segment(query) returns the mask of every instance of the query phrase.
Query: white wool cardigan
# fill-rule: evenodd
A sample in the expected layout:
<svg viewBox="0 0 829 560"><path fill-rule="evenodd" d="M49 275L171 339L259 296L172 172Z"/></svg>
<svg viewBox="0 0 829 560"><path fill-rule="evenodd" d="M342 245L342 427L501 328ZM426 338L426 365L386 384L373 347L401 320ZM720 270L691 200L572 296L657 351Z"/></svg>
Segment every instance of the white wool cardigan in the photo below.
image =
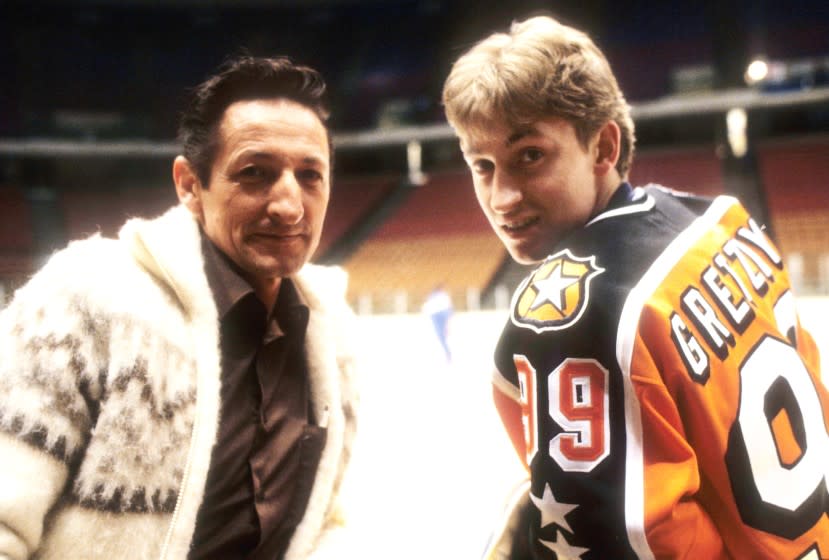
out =
<svg viewBox="0 0 829 560"><path fill-rule="evenodd" d="M189 550L217 432L220 392L219 323L214 301L205 276L197 223L183 206L176 206L155 220L128 220L116 240L96 236L73 243L58 253L20 290L0 316L0 559L185 559ZM285 560L313 558L314 549L335 532L339 516L334 505L354 437L356 394L354 385L353 316L345 301L345 273L336 268L307 265L293 279L310 310L306 347L313 414L328 433L307 509L292 538Z"/></svg>

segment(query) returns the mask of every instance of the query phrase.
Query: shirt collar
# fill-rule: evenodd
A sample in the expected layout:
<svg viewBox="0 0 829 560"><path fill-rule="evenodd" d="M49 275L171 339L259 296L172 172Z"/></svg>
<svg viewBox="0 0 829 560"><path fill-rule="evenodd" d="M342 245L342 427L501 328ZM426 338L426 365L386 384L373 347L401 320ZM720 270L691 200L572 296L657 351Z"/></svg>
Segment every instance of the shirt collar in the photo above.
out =
<svg viewBox="0 0 829 560"><path fill-rule="evenodd" d="M282 278L279 291L272 315L276 320L270 322L266 336L266 340L287 334L292 337L303 337L306 333L309 316L309 309L293 281L289 278Z"/></svg>
<svg viewBox="0 0 829 560"><path fill-rule="evenodd" d="M224 319L231 310L245 298L255 298L265 315L265 310L248 281L243 277L240 268L216 246L200 229L207 280L213 294L220 319ZM305 301L290 278L283 277L274 307L267 315L263 343L287 335L303 337L306 331L309 317L309 310Z"/></svg>
<svg viewBox="0 0 829 560"><path fill-rule="evenodd" d="M218 248L204 233L200 227L200 232L205 265L205 271L209 285L213 294L217 309L220 318L224 318L231 309L244 297L254 293L252 286L243 277L237 265Z"/></svg>

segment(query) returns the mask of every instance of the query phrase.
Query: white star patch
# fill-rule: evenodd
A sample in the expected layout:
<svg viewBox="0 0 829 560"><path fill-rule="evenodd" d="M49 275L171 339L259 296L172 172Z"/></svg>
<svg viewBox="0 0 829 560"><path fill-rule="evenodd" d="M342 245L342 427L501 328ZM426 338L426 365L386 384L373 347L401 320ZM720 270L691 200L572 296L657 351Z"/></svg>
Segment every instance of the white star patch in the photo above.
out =
<svg viewBox="0 0 829 560"><path fill-rule="evenodd" d="M585 553L589 551L589 549L570 545L564 537L561 531L556 531L556 541L552 542L539 539L539 542L549 549L555 552L557 560L578 560Z"/></svg>
<svg viewBox="0 0 829 560"><path fill-rule="evenodd" d="M555 497L548 483L546 483L541 499L530 493L530 498L535 506L541 511L541 529L552 524L556 524L571 533L574 533L565 517L569 512L578 507L578 504L569 504L558 502Z"/></svg>
<svg viewBox="0 0 829 560"><path fill-rule="evenodd" d="M556 308L559 312L564 313L563 293L566 288L576 283L580 280L580 276L566 276L562 275L562 264L558 263L555 268L546 279L540 280L536 282L534 287L538 290L535 298L529 309L533 311L548 302Z"/></svg>

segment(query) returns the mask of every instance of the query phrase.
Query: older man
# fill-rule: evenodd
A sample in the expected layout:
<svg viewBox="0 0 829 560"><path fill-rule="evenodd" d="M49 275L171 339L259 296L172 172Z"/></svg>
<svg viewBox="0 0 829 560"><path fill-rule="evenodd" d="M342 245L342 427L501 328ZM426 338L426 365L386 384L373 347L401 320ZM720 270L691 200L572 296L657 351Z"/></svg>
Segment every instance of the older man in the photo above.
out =
<svg viewBox="0 0 829 560"><path fill-rule="evenodd" d="M306 264L318 243L329 197L331 150L324 82L316 71L284 59L243 57L227 62L220 71L195 89L179 126L183 152L173 163L173 177L180 204L154 220L129 220L115 240L96 237L73 243L57 254L16 294L0 321L0 557L58 559L309 558L337 523L336 496L349 455L354 426L353 357L346 342L352 316L344 299L345 277L340 271Z"/></svg>

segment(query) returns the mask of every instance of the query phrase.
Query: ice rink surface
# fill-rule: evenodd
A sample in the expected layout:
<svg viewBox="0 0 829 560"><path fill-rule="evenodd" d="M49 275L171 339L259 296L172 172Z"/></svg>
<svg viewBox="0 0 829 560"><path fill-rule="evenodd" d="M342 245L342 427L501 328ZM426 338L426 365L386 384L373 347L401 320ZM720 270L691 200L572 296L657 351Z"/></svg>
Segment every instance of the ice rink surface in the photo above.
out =
<svg viewBox="0 0 829 560"><path fill-rule="evenodd" d="M452 363L446 364L428 318L417 314L359 317L360 337L367 355L362 382L361 419L351 476L343 497L348 515L348 540L331 558L399 560L462 560L479 558L510 489L523 478L523 470L492 406L490 382L494 346L506 316L506 311L455 314L451 323L450 342L454 352ZM829 298L803 298L799 303L801 319L818 341L825 362L829 357Z"/></svg>
<svg viewBox="0 0 829 560"><path fill-rule="evenodd" d="M344 499L351 512L349 517L350 549L356 546L354 558L377 559L459 559L478 558L510 487L522 479L523 470L492 405L490 381L493 349L502 325L504 311L454 315L449 338L453 351L452 363L446 361L428 318L420 315L372 316L360 317L361 337L368 352L367 373L362 381L361 416L352 474Z"/></svg>

